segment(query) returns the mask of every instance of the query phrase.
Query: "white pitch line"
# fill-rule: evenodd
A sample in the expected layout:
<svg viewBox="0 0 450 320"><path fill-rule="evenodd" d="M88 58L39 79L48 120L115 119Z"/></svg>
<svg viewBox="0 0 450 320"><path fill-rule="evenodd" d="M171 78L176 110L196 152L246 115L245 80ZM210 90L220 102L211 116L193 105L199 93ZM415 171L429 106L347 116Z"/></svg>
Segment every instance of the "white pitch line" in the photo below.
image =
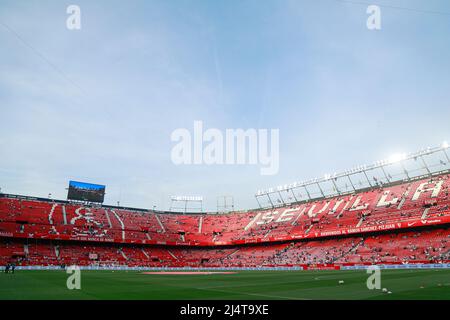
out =
<svg viewBox="0 0 450 320"><path fill-rule="evenodd" d="M242 294L252 296L258 296L272 298L276 298L292 300L311 300L313 299L303 298L298 298L282 296L272 295L259 294L253 293L244 292L238 291L240 292L232 291L222 290L206 288L196 288L194 289L209 291L213 291L225 293L238 294Z"/></svg>

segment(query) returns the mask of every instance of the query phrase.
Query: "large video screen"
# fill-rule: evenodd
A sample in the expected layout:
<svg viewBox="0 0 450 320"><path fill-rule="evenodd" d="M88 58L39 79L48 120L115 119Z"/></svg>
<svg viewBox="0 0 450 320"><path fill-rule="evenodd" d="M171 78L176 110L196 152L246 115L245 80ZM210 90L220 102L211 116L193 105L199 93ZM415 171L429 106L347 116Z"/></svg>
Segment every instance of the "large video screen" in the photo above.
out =
<svg viewBox="0 0 450 320"><path fill-rule="evenodd" d="M81 182L75 181L69 181L69 189L67 198L70 200L76 200L92 202L103 203L104 199L105 191L105 185L100 185Z"/></svg>

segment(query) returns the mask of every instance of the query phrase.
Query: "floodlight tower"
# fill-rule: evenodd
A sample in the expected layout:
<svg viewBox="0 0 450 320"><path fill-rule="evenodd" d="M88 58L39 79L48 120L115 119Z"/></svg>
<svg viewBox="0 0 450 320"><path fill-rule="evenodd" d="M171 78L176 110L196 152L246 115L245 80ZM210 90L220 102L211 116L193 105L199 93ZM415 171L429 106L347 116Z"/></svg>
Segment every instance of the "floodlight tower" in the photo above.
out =
<svg viewBox="0 0 450 320"><path fill-rule="evenodd" d="M220 213L226 213L234 211L234 197L230 195L224 195L222 196L218 196L217 199L217 212Z"/></svg>
<svg viewBox="0 0 450 320"><path fill-rule="evenodd" d="M192 210L198 213L202 213L203 211L203 197L201 196L172 196L171 199L171 205L169 211L176 211L180 209L182 209L182 213L186 213L191 210Z"/></svg>

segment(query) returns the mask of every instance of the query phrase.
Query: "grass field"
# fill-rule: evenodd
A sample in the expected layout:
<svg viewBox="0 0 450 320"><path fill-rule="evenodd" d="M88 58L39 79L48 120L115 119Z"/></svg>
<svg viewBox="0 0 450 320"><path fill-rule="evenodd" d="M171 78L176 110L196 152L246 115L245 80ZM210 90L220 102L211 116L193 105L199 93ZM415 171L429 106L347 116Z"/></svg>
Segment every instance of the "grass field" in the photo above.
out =
<svg viewBox="0 0 450 320"><path fill-rule="evenodd" d="M273 299L431 299L450 299L450 270L441 269L439 270L381 270L381 288L387 288L392 294L383 293L379 290L368 290L365 284L369 275L364 271L240 271L235 274L195 275L147 275L140 272L124 271L81 271L81 290L68 290L66 286L67 274L63 271L18 271L14 274L0 274L0 299L160 299L258 299L262 300ZM344 280L344 284L338 284L339 280Z"/></svg>

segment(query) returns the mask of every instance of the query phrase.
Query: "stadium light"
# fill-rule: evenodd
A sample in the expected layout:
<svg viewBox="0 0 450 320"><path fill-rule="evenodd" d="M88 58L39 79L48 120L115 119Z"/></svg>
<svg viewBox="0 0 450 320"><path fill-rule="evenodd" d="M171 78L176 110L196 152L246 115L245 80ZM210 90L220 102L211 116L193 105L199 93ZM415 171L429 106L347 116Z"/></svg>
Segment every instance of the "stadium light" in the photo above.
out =
<svg viewBox="0 0 450 320"><path fill-rule="evenodd" d="M183 209L184 213L188 212L188 209L193 209L200 210L200 212L203 212L203 197L201 196L171 196L171 205L169 211L171 211L179 209ZM194 208L195 207L188 207L189 203L194 203L198 205ZM184 204L184 206L181 206L177 204L180 202Z"/></svg>
<svg viewBox="0 0 450 320"><path fill-rule="evenodd" d="M407 155L404 153L398 153L391 155L391 156L388 161L389 161L390 164L396 163L406 159Z"/></svg>
<svg viewBox="0 0 450 320"><path fill-rule="evenodd" d="M441 146L443 149L448 149L449 147L449 145L447 141L444 141Z"/></svg>
<svg viewBox="0 0 450 320"><path fill-rule="evenodd" d="M203 197L201 196L173 196L172 195L171 200L176 201L196 201L198 202L203 201Z"/></svg>

